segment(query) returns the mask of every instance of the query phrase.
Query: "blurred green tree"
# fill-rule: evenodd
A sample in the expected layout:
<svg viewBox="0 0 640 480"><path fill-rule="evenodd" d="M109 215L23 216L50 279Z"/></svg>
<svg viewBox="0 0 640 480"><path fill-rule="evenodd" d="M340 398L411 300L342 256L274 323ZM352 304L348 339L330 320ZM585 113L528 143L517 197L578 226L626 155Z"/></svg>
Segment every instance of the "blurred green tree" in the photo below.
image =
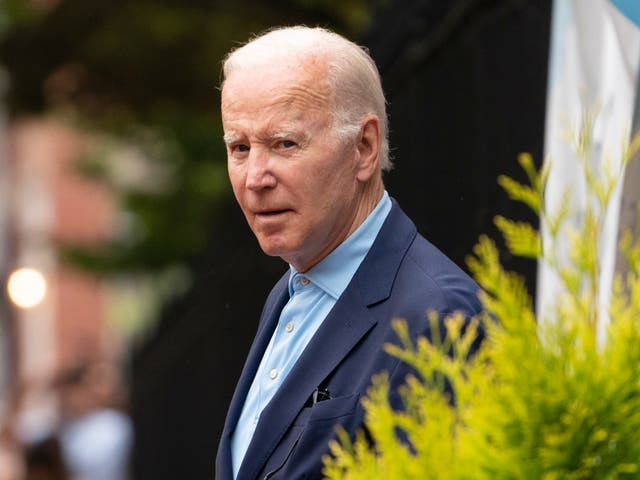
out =
<svg viewBox="0 0 640 480"><path fill-rule="evenodd" d="M208 239L221 225L216 225L216 212L231 195L226 178L225 154L220 123L217 88L220 78L221 59L233 46L272 26L300 23L327 26L353 38L367 27L376 2L357 0L275 0L267 2L252 0L225 1L126 0L7 0L0 5L0 57L10 76L11 86L7 102L12 116L53 113L92 133L97 142L78 163L78 172L107 185L116 194L123 216L111 239L98 245L59 245L64 259L95 273L157 272L194 259L205 247Z"/></svg>

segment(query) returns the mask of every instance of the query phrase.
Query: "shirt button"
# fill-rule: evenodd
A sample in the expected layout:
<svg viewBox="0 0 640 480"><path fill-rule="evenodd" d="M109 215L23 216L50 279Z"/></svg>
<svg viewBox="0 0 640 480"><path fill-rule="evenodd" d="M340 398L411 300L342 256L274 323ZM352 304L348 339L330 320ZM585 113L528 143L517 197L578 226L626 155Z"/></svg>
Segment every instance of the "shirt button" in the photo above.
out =
<svg viewBox="0 0 640 480"><path fill-rule="evenodd" d="M278 373L277 369L272 369L269 374L270 379L274 380L278 375Z"/></svg>
<svg viewBox="0 0 640 480"><path fill-rule="evenodd" d="M306 286L307 285L308 285L310 281L309 280L307 277L301 277L300 280L301 284Z"/></svg>
<svg viewBox="0 0 640 480"><path fill-rule="evenodd" d="M294 326L292 322L288 322L286 325L285 329L287 333L293 332Z"/></svg>

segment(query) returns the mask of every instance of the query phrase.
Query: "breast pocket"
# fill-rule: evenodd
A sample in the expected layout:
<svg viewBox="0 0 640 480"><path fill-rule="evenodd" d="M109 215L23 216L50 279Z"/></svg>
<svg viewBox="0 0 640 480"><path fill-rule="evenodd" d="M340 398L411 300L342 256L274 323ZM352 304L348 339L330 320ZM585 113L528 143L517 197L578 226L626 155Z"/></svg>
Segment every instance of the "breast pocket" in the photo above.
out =
<svg viewBox="0 0 640 480"><path fill-rule="evenodd" d="M329 421L353 414L358 404L360 393L330 399L316 403L311 407L308 419L308 423L313 423Z"/></svg>
<svg viewBox="0 0 640 480"><path fill-rule="evenodd" d="M354 429L353 418L358 409L360 395L357 393L352 395L322 401L302 410L292 426L286 454L280 454L280 461L276 463L277 467L271 471L265 478L272 479L287 479L320 478L322 467L322 457L329 452L328 445L330 440L335 437L336 428L340 425L350 432Z"/></svg>

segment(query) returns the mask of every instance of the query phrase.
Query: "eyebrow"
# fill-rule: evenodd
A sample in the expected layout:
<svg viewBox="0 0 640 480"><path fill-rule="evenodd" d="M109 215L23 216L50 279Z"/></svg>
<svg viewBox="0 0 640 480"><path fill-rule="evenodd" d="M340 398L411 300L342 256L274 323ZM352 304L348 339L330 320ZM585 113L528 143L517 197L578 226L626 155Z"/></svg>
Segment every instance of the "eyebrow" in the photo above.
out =
<svg viewBox="0 0 640 480"><path fill-rule="evenodd" d="M268 135L269 138L273 140L280 140L290 138L300 138L305 139L306 135L290 130L283 130ZM223 136L223 140L225 144L229 145L243 140L243 136L239 134L229 133L225 133Z"/></svg>
<svg viewBox="0 0 640 480"><path fill-rule="evenodd" d="M239 141L243 138L241 136L237 134L230 134L224 133L223 138L224 143L228 145Z"/></svg>
<svg viewBox="0 0 640 480"><path fill-rule="evenodd" d="M300 134L292 131L281 131L277 132L274 132L271 136L274 140L278 140L292 137L296 138L301 136Z"/></svg>

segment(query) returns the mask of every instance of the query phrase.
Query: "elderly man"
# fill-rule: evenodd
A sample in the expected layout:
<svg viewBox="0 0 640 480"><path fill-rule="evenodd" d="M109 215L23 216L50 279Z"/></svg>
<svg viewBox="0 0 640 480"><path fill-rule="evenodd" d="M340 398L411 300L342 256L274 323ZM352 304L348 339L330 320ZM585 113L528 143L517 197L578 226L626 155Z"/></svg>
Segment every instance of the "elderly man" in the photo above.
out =
<svg viewBox="0 0 640 480"><path fill-rule="evenodd" d="M403 382L410 368L384 351L383 344L397 340L390 321L398 317L406 319L413 336L430 335L426 311L433 310L443 316L459 310L471 317L480 311L476 284L422 236L384 189L382 171L390 168L385 101L376 65L364 50L339 35L322 29L291 27L268 32L229 54L225 62L221 105L229 174L234 194L264 253L280 257L289 264L289 271L279 280L266 301L255 337L229 409L216 461L217 480L266 478L299 479L321 478L322 460L339 425L351 434L364 427L361 401L374 374L387 370L394 389ZM397 393L392 393L392 405L401 407Z"/></svg>

